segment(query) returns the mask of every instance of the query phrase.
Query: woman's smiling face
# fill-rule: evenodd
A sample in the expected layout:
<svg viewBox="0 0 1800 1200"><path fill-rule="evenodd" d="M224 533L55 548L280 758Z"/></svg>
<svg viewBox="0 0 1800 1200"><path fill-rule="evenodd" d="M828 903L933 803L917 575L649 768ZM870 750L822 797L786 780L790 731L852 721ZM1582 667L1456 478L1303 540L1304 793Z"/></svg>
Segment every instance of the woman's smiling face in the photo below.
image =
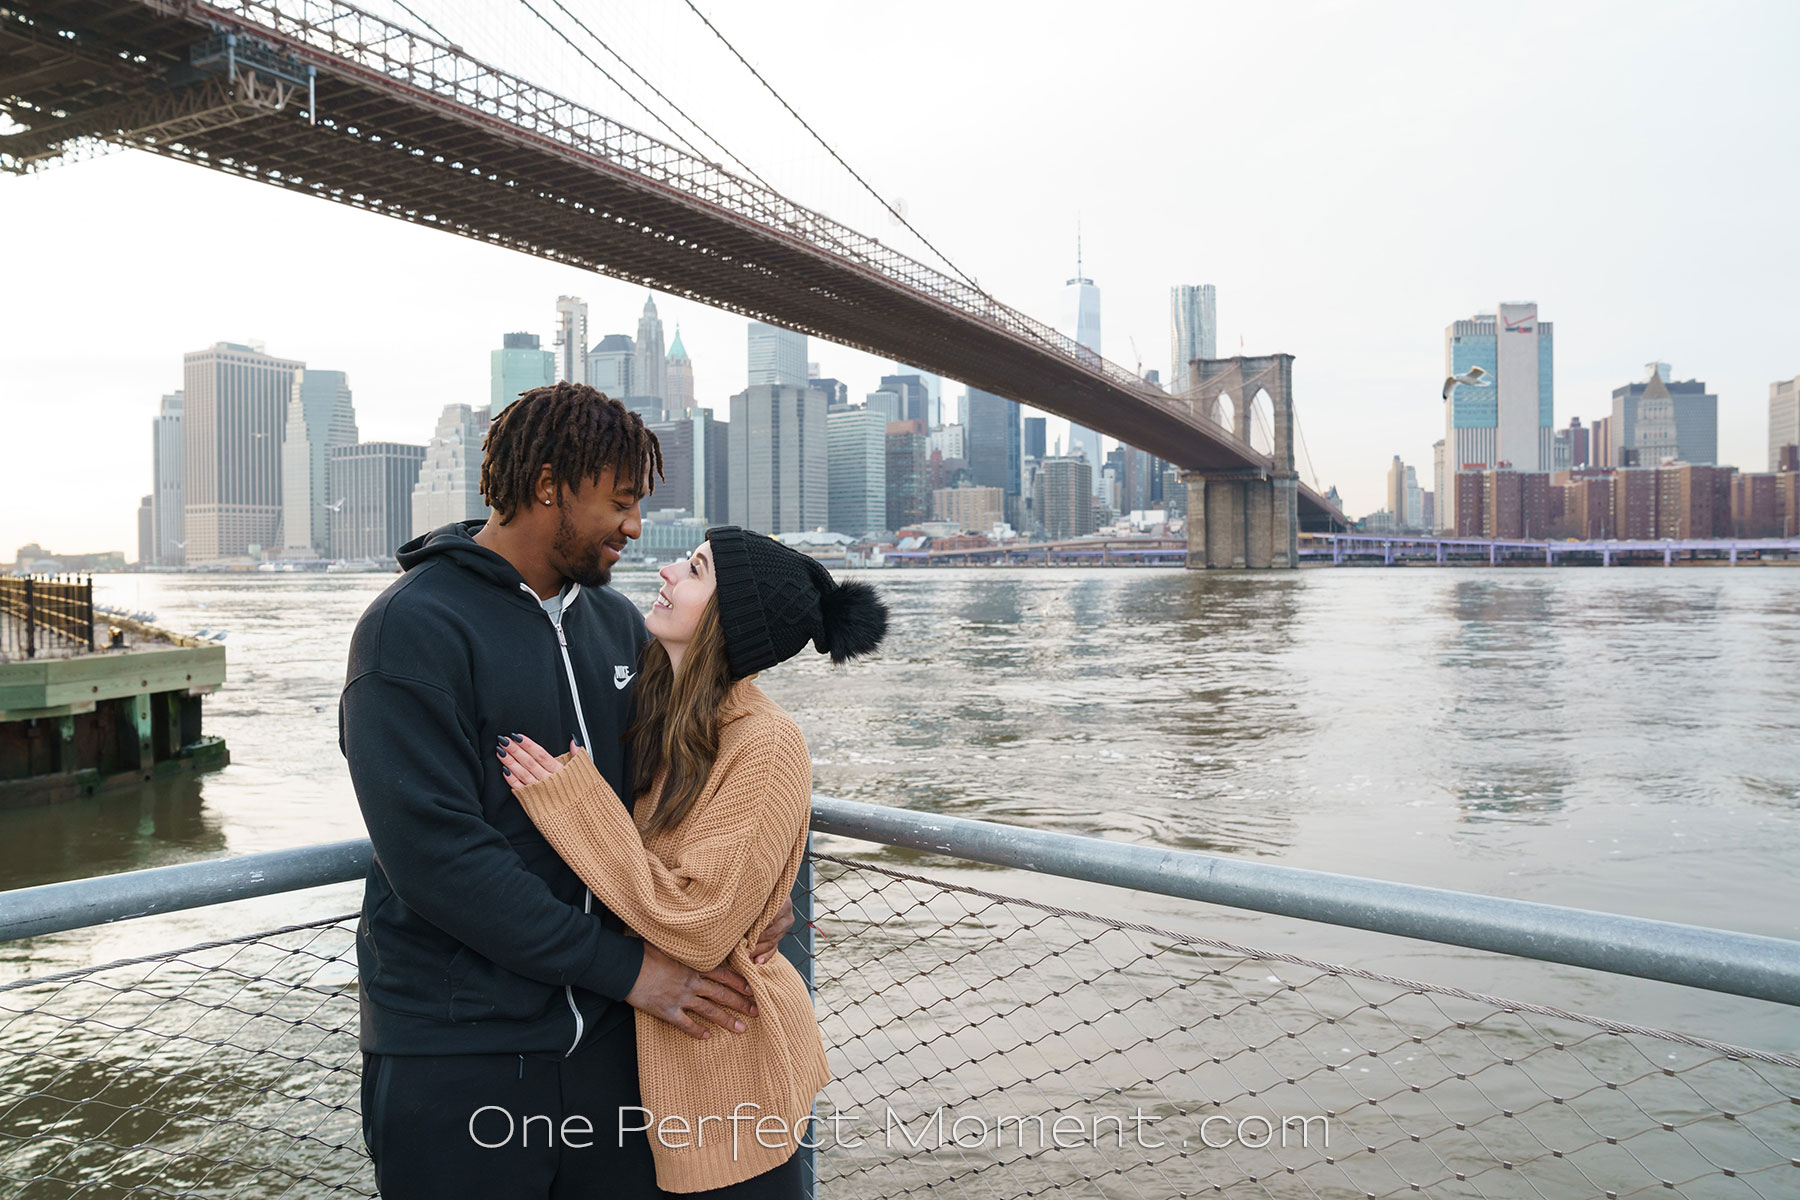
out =
<svg viewBox="0 0 1800 1200"><path fill-rule="evenodd" d="M663 584L646 618L646 627L666 648L677 647L685 648L692 638L708 602L712 599L716 587L710 542L701 544L686 560L668 564L659 571Z"/></svg>

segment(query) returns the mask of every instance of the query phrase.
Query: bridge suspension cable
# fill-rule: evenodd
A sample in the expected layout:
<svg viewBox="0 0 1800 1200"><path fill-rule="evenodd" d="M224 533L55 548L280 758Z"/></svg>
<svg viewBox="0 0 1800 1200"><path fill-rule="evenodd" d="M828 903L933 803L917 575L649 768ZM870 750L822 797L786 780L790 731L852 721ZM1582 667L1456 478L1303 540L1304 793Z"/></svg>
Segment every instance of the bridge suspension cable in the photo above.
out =
<svg viewBox="0 0 1800 1200"><path fill-rule="evenodd" d="M430 32L447 44L452 45L457 44L421 14L407 4L402 0L393 0L396 6L419 22Z"/></svg>
<svg viewBox="0 0 1800 1200"><path fill-rule="evenodd" d="M1315 491L1323 493L1316 471L1316 466L1311 458L1306 443L1298 409L1296 405L1293 410L1294 416L1295 428L1302 456L1306 460L1310 480Z"/></svg>
<svg viewBox="0 0 1800 1200"><path fill-rule="evenodd" d="M708 158L665 118L645 103L591 55L576 43L529 0L519 0L520 4L540 22L566 44L587 63L596 70L628 99L660 125L685 149L696 157L704 160ZM612 54L616 58L620 57L608 47L578 18L569 13L571 19ZM558 2L558 7L568 14L568 10ZM700 127L695 123L695 129Z"/></svg>
<svg viewBox="0 0 1800 1200"><path fill-rule="evenodd" d="M734 163L758 183L772 191L776 190L744 159L733 152L633 66L629 61L596 33L594 29L561 0L550 1L583 32L695 130L722 155ZM682 144L699 158L709 158L684 138ZM534 15L560 35L560 31L533 7ZM657 114L658 121L674 132L669 122ZM639 100L639 107L651 111ZM582 54L583 58L592 63L590 56Z"/></svg>
<svg viewBox="0 0 1800 1200"><path fill-rule="evenodd" d="M904 215L863 178L781 95L706 16L692 0L685 0L686 5L713 34L769 93L827 152L866 191L901 225L909 231L944 264L979 294L989 300L993 299L970 275L962 270L906 219Z"/></svg>

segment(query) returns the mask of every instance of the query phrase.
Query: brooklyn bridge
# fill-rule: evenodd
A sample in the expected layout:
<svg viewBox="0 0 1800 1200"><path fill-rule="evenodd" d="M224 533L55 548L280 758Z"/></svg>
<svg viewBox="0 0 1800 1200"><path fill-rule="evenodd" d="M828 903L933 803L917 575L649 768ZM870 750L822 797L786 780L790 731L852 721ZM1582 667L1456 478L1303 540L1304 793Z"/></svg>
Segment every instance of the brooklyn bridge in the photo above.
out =
<svg viewBox="0 0 1800 1200"><path fill-rule="evenodd" d="M1343 515L1295 472L1290 356L1202 361L1187 395L1171 395L989 294L969 278L939 270L678 145L658 139L429 36L334 0L23 0L0 9L0 106L16 127L0 140L0 168L27 173L110 144L139 149L608 275L904 362L1069 419L1156 454L1187 473L1195 565L1293 566L1300 528L1331 528ZM1252 445L1250 417L1262 397L1272 426L1266 451Z"/></svg>

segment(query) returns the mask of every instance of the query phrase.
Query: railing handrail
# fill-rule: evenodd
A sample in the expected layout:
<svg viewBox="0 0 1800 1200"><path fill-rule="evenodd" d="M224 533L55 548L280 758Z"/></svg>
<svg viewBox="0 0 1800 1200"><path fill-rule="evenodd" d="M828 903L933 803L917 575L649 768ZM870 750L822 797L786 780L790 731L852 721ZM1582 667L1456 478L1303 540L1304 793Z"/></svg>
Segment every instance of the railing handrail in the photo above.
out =
<svg viewBox="0 0 1800 1200"><path fill-rule="evenodd" d="M825 797L814 796L811 827L818 832L1178 898L1661 981L1800 1007L1800 941L1339 874ZM0 892L0 942L354 880L365 874L374 854L367 838L108 875Z"/></svg>

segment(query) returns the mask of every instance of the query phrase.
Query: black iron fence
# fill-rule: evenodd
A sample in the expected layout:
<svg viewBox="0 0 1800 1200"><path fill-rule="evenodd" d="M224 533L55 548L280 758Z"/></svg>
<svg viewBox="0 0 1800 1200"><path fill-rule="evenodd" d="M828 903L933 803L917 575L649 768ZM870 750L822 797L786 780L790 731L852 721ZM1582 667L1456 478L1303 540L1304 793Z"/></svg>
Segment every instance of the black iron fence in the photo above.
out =
<svg viewBox="0 0 1800 1200"><path fill-rule="evenodd" d="M95 619L92 578L69 575L26 576L0 576L0 657L35 658L42 649L94 650Z"/></svg>

